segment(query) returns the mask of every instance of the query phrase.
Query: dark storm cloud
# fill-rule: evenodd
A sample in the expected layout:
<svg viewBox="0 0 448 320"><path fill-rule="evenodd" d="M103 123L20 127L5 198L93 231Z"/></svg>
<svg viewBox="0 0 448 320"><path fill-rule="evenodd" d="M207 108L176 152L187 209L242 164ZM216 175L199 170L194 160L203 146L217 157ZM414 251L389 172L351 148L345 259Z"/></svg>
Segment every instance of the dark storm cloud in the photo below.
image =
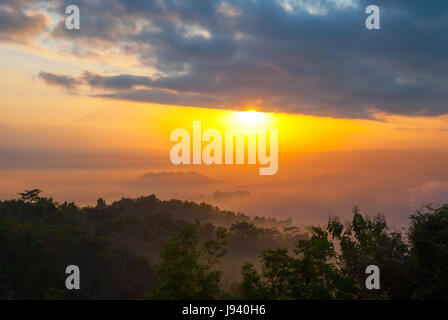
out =
<svg viewBox="0 0 448 320"><path fill-rule="evenodd" d="M118 91L98 95L113 98L162 103L198 106L237 108L249 104L257 104L261 109L344 117L370 117L372 110L408 115L440 115L448 112L448 64L446 60L448 53L448 2L439 0L428 2L421 1L379 0L373 2L381 8L381 30L368 30L364 27L366 2L353 0L296 0L180 1L153 1L121 0L92 2L84 0L60 2L60 11L68 4L78 4L81 9L81 29L79 33L67 33L62 24L53 31L54 36L72 40L82 46L98 46L98 42L105 41L125 52L136 55L142 64L158 70L161 75L155 79L135 75L95 76L84 78L91 87Z"/></svg>

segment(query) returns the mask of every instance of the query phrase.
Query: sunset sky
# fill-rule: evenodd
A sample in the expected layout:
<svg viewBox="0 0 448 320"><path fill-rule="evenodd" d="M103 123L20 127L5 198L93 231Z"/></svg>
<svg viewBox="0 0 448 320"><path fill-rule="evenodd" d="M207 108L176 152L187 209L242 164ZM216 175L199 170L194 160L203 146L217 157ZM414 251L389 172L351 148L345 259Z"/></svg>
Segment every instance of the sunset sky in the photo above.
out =
<svg viewBox="0 0 448 320"><path fill-rule="evenodd" d="M68 200L92 205L99 196L111 201L121 197L154 193L163 198L177 198L211 202L227 209L253 214L293 218L300 223L320 223L330 215L348 216L354 203L370 214L381 212L395 224L402 225L414 206L448 200L448 62L448 2L434 0L429 7L421 0L375 0L371 3L359 0L272 0L196 1L78 0L61 1L2 0L0 6L0 199L10 199L25 188L38 187L59 201ZM276 128L279 133L279 170L275 176L258 176L258 166L174 166L169 162L170 132L178 127L191 131L193 120L201 120L203 128ZM381 10L381 30L366 30L364 23L367 4L376 4ZM71 4L80 6L81 30L66 30L64 9ZM165 177L161 172L181 172L185 175ZM229 193L225 199L214 196L216 190ZM153 172L153 180L143 181L140 176Z"/></svg>

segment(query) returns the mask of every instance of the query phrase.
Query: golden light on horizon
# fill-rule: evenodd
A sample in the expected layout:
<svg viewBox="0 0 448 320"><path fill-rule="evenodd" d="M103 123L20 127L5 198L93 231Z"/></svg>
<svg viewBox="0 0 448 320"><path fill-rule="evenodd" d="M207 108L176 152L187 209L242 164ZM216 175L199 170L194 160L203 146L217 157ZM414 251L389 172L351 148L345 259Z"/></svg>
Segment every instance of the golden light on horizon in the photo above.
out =
<svg viewBox="0 0 448 320"><path fill-rule="evenodd" d="M267 128L273 121L273 116L270 114L262 112L258 112L254 110L249 110L247 111L236 112L232 114L232 121L237 127L248 128Z"/></svg>

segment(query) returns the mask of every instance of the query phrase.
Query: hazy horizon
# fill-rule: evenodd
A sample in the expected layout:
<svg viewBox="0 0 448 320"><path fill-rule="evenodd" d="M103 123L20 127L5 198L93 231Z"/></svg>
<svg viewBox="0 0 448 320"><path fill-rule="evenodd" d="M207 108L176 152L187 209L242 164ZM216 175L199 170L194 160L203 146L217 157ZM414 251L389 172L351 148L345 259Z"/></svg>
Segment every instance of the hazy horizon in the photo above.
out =
<svg viewBox="0 0 448 320"><path fill-rule="evenodd" d="M354 204L371 214L382 213L397 226L405 225L410 212L423 204L443 202L448 196L448 171L444 165L448 157L448 138L446 44L443 40L445 4L428 8L413 0L406 5L398 1L377 1L382 10L381 30L366 30L364 6L360 1L212 1L208 3L142 2L114 0L110 5L104 1L73 1L81 10L81 29L66 30L65 0L51 2L7 0L0 7L0 30L0 200L14 198L18 192L35 187L59 201L74 201L82 205L92 205L100 196L110 202L121 197L155 194L164 199L174 198L209 202L223 208L252 215L293 218L301 223L322 223L331 215L348 217ZM259 165L209 166L175 166L169 162L170 133L179 127L191 131L193 121L201 121L203 129L273 128L279 131L278 174L262 177L258 175ZM204 181L185 176L173 177L149 177L147 182L137 181L144 173L195 172L204 176ZM226 196L214 197L216 191L224 192ZM248 119L247 110L256 111Z"/></svg>

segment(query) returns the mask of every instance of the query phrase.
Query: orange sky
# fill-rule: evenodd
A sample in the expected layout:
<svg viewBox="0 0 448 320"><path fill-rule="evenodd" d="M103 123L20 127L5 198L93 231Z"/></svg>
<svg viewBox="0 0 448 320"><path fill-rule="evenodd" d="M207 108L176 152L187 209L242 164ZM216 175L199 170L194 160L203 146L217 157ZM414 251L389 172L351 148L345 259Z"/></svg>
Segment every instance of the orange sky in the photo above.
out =
<svg viewBox="0 0 448 320"><path fill-rule="evenodd" d="M169 197L194 198L201 194L218 190L253 190L255 199L219 204L234 210L243 209L255 214L261 205L257 197L269 192L275 193L276 201L286 203L291 199L308 198L306 210L320 210L320 215L328 215L335 203L346 209L359 200L374 212L376 203L379 209L406 211L421 194L431 193L435 185L444 187L444 173L440 172L440 179L432 172L393 188L397 169L415 176L417 168L411 165L408 169L405 158L401 168L394 163L402 155L392 156L393 169L386 167L372 169L376 152L383 157L384 149L403 152L448 151L448 116L428 117L407 117L377 113L374 120L344 119L281 113L266 113L246 122L238 111L161 105L107 99L91 96L92 92L86 89L73 93L46 84L37 78L37 73L41 70L70 74L81 68L106 73L109 69L138 71L132 60L116 60L111 57L69 57L55 50L43 47L2 43L0 47L0 126L3 146L24 149L39 149L64 155L72 151L90 156L81 160L88 171L78 172L77 164L70 163L67 170L74 166L72 173L63 173L49 162L45 170L27 167L26 160L23 166L15 168L13 157L10 167L0 169L0 178L3 186L0 191L1 198L11 197L17 192L32 185L45 186L48 193L54 193L62 200L73 200L91 204L97 196L108 194L112 200L122 196L153 192ZM247 126L274 128L279 131L279 173L275 176L261 178L257 176L258 167L243 166L239 167L175 166L169 163L169 151L173 144L169 142L170 132L178 127L191 131L193 120L201 120L204 128L243 128ZM123 191L120 186L110 185L118 181L135 179L143 173L160 171L197 171L218 181L226 181L205 188L172 190L138 189ZM375 150L367 160L363 158L362 168L357 171L348 159L329 165L338 156L330 152L368 151ZM325 176L336 174L371 180L361 193L357 183L336 182ZM307 181L314 187L320 186L322 197L315 198L307 186L299 184ZM379 187L384 198L380 201L367 197L373 187ZM278 206L272 203L272 211L262 214L283 215ZM257 105L241 105L241 110L257 110ZM321 204L320 209L310 205L309 200ZM293 215L292 208L285 208L285 215ZM96 184L93 189L85 189L88 183ZM15 181L6 188L6 181ZM63 187L57 182L64 178ZM382 180L378 176L394 178ZM325 154L326 160L317 160ZM431 156L423 161L429 164ZM272 191L268 185L277 186ZM323 161L321 167L314 164ZM307 215L307 221L314 221ZM308 158L315 153L316 158Z"/></svg>
<svg viewBox="0 0 448 320"><path fill-rule="evenodd" d="M123 137L125 141L115 141L115 146L121 146L120 142L125 142L127 146L142 148L150 147L146 139L153 136L158 138L151 140L151 145L160 148L170 147L165 142L171 130L189 126L193 120L201 120L204 126L222 128L235 127L234 111L148 104L91 97L83 92L75 94L47 85L36 78L39 70L47 70L69 73L79 67L98 66L96 60L71 58L66 60L59 54L40 48L0 44L0 94L2 98L0 123L22 128L31 127L79 126L84 122L84 127L91 129L106 130ZM269 125L278 129L283 153L296 153L331 150L388 149L426 149L447 150L448 127L447 116L431 117L410 117L376 114L377 120L355 120L273 113L269 115L270 121ZM241 106L241 110L258 109L255 105ZM238 126L245 126L241 121Z"/></svg>

